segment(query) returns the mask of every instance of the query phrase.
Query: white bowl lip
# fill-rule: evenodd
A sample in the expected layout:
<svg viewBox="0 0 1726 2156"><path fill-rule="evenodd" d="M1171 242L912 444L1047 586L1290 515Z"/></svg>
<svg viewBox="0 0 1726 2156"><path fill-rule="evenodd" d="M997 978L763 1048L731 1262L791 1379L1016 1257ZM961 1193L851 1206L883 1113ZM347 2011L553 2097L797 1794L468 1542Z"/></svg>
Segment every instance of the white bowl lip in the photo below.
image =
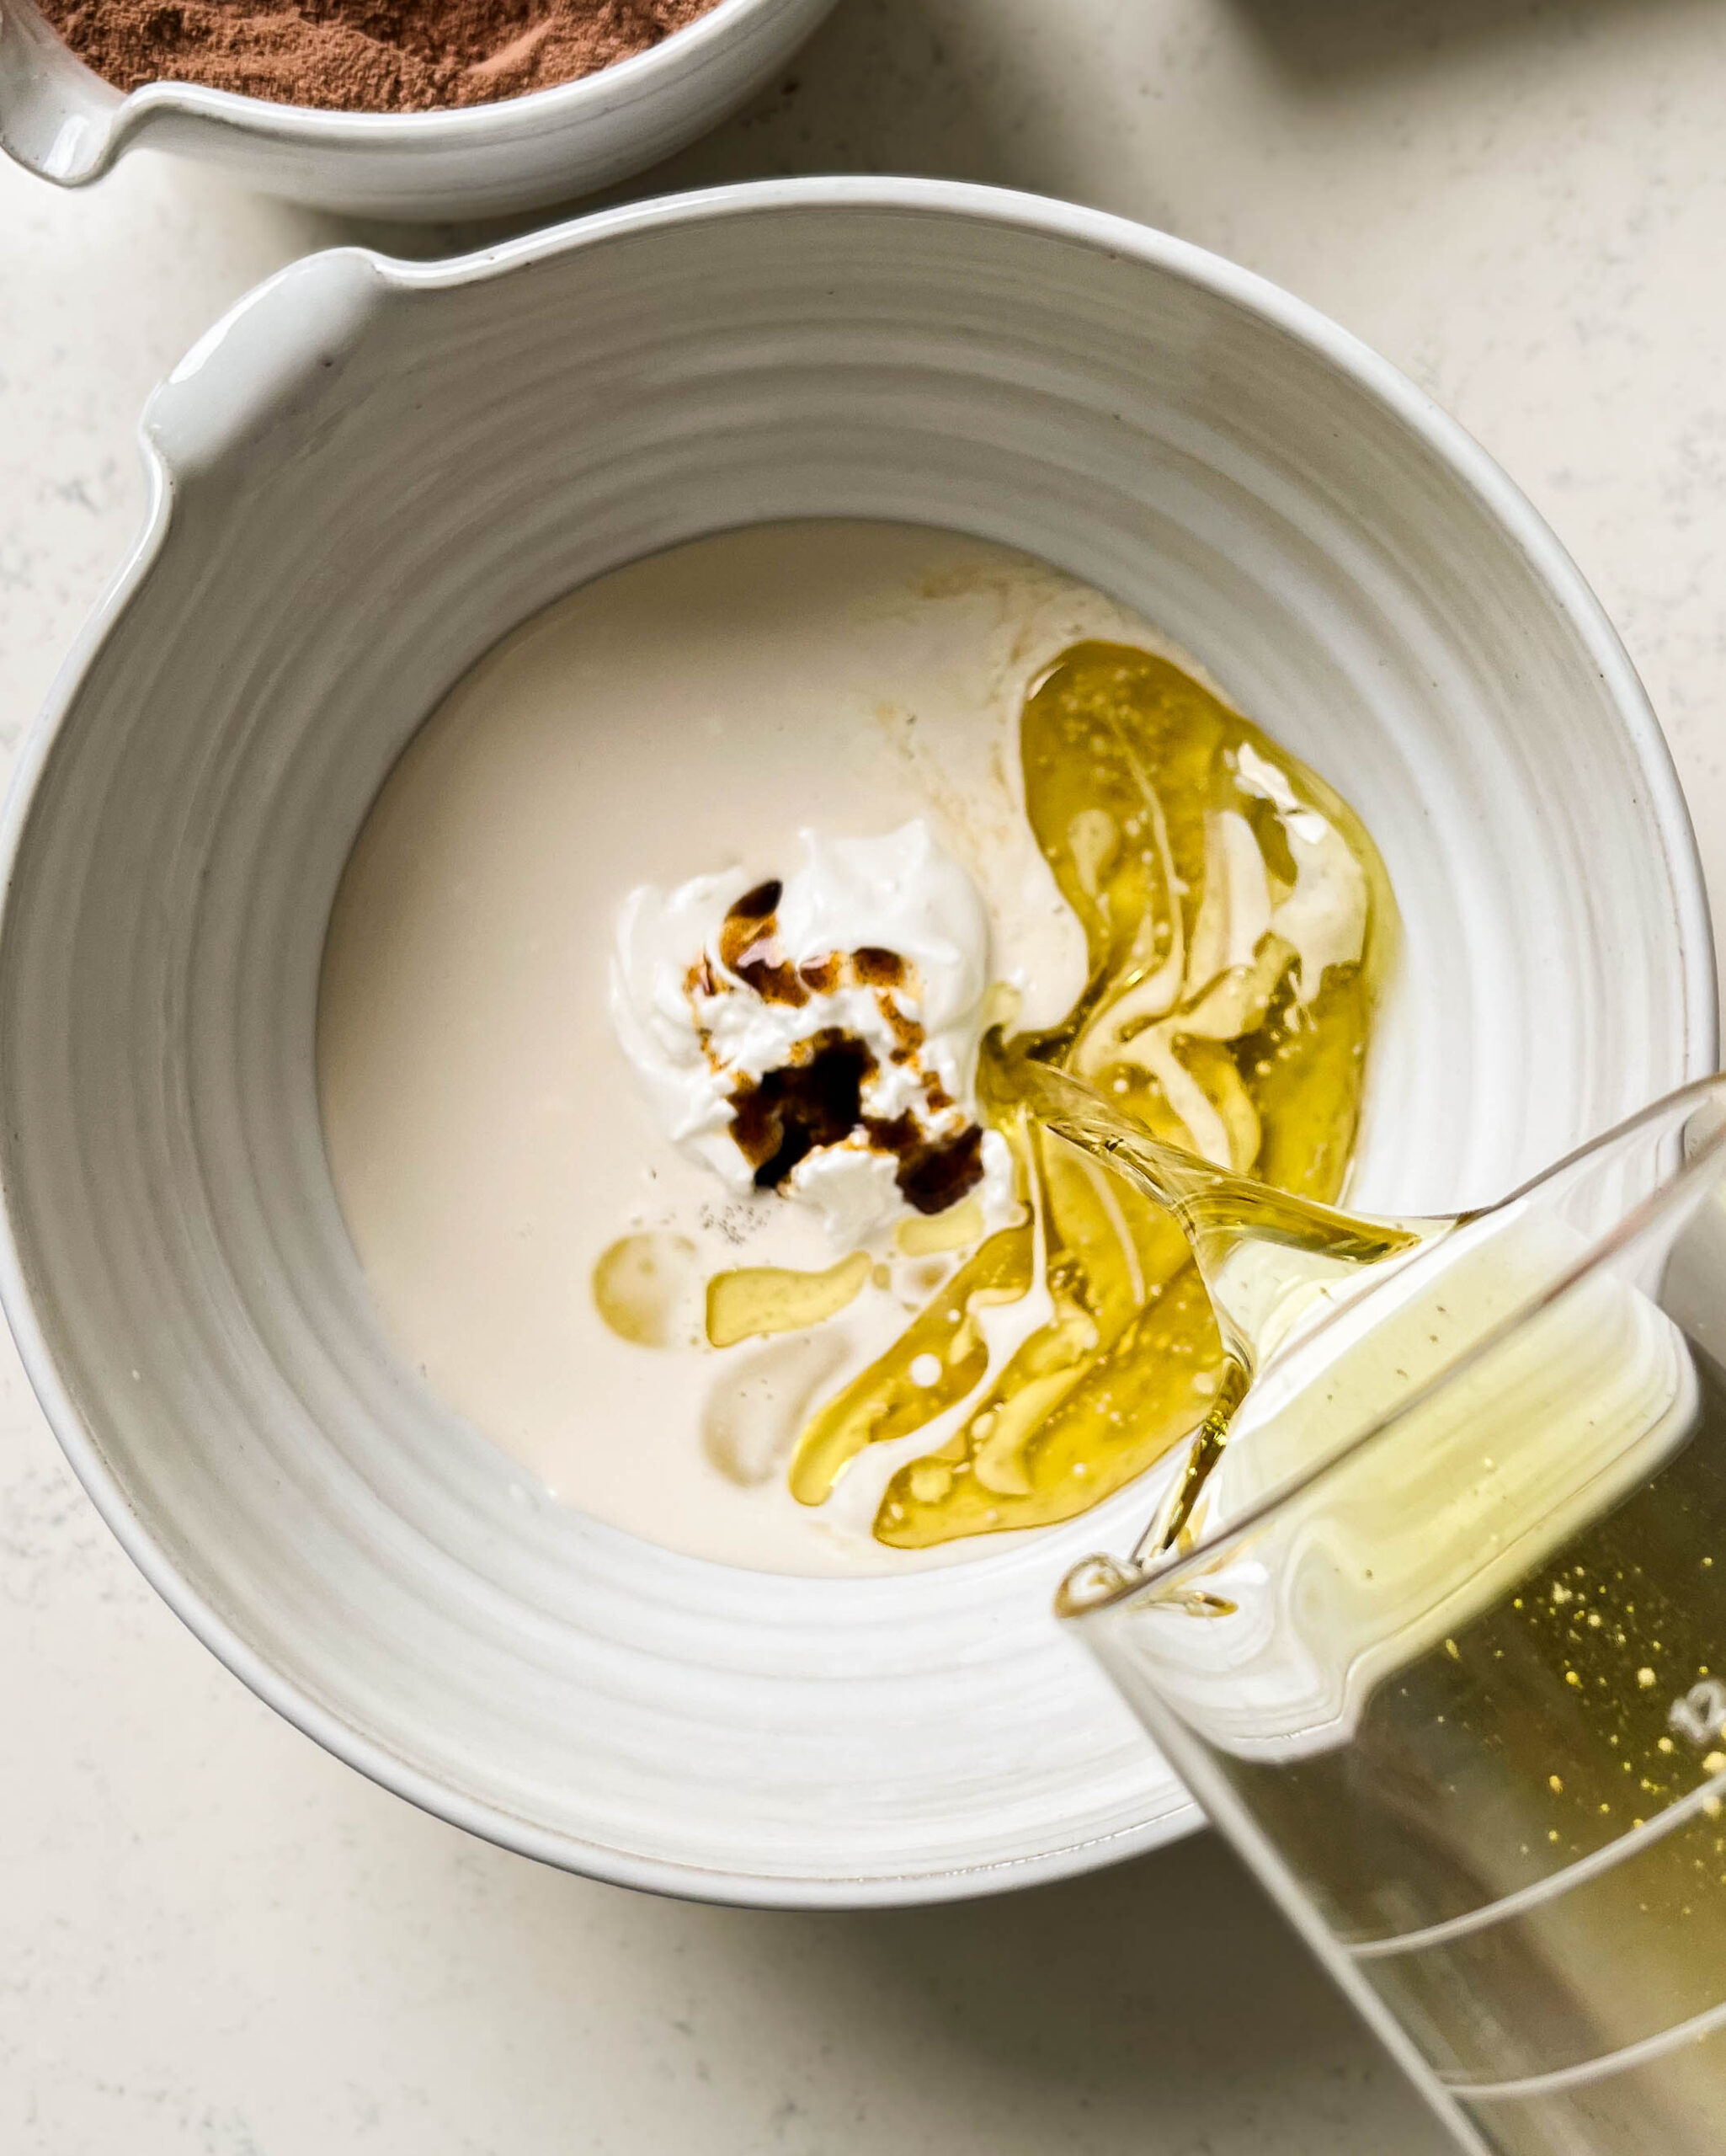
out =
<svg viewBox="0 0 1726 2156"><path fill-rule="evenodd" d="M372 113L297 105L164 77L125 93L89 67L41 17L45 27L83 71L108 107L100 155L75 179L60 176L61 184L85 184L103 175L146 120L159 114L176 114L220 123L245 134L306 148L360 148L380 146L451 149L494 141L543 123L578 121L589 111L614 112L653 97L669 75L700 67L711 49L786 4L786 0L716 0L706 13L642 51L574 79L478 105L414 112ZM16 0L38 13L35 0Z"/></svg>
<svg viewBox="0 0 1726 2156"><path fill-rule="evenodd" d="M1684 1078L1707 1075L1718 1065L1718 1014L1712 923L1697 841L1669 748L1629 658L1596 597L1549 526L1496 462L1424 392L1356 336L1270 281L1194 244L1113 214L1030 194L937 179L843 176L747 182L665 196L599 212L467 255L431 263L402 262L365 248L330 250L360 257L386 287L420 291L477 284L535 262L653 230L743 216L857 208L975 221L1077 244L1169 274L1267 321L1324 360L1417 435L1477 497L1559 604L1584 643L1636 750L1670 870L1684 980ZM330 1712L307 1690L269 1667L178 1571L104 1462L61 1378L35 1307L8 1185L0 1188L0 1300L30 1382L71 1466L120 1545L172 1610L253 1694L336 1757L429 1813L510 1851L612 1884L696 1901L771 1908L839 1909L934 1904L1055 1881L1155 1849L1204 1823L1191 1803L1127 1829L1079 1840L1041 1854L896 1876L779 1877L642 1858L546 1828L433 1778ZM139 427L150 492L141 534L77 638L24 744L0 817L0 946L9 925L19 846L51 752L95 656L143 588L171 523L175 474L151 427L152 399ZM264 291L306 272L317 254L289 265L236 302L173 372L181 381Z"/></svg>

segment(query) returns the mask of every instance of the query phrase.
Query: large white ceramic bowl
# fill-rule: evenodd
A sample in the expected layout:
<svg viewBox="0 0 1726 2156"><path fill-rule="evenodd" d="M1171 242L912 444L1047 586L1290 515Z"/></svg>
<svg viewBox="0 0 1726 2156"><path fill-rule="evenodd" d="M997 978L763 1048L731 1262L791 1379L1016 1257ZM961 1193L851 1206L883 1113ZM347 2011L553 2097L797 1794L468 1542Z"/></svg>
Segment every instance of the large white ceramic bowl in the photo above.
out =
<svg viewBox="0 0 1726 2156"><path fill-rule="evenodd" d="M129 148L167 150L218 166L253 187L320 206L403 220L487 217L566 200L626 177L698 138L767 83L834 4L834 0L719 0L708 13L649 51L580 80L487 105L427 113L375 115L298 108L183 83L154 83L124 96L80 61L52 31L32 0L0 0L0 147L40 177L74 188L101 178Z"/></svg>
<svg viewBox="0 0 1726 2156"><path fill-rule="evenodd" d="M390 763L444 691L503 631L572 586L651 550L748 520L837 514L932 522L1028 547L1143 609L1356 802L1388 857L1407 928L1403 975L1386 1014L1356 1197L1389 1209L1484 1198L1715 1059L1710 932L1688 823L1661 739L1622 650L1570 563L1503 474L1406 382L1338 329L1260 280L1168 237L1056 203L924 182L834 180L746 187L626 208L468 260L418 267L348 250L301 261L242 302L153 397L143 427L154 500L137 552L83 639L28 750L0 839L9 868L0 929L0 1288L35 1384L77 1470L126 1547L189 1625L265 1698L354 1764L446 1817L517 1849L619 1881L786 1905L911 1902L1047 1878L1153 1844L1193 1823L1185 1793L1048 1609L1052 1584L1075 1556L1127 1535L1142 1497L976 1562L898 1580L796 1581L674 1557L560 1508L429 1395L381 1337L331 1192L313 1089L314 1003L328 913L349 846Z"/></svg>

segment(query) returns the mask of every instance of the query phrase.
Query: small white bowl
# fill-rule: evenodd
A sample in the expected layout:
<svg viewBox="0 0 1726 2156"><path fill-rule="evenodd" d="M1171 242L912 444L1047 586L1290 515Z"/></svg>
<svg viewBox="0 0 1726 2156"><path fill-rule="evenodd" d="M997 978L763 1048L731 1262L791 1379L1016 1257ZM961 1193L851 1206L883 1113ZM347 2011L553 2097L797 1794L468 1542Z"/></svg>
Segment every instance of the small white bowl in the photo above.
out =
<svg viewBox="0 0 1726 2156"><path fill-rule="evenodd" d="M726 0L653 48L576 81L484 106L423 113L371 115L296 107L182 83L155 82L124 96L74 56L29 0L0 0L0 147L26 168L62 186L79 187L103 176L123 152L136 147L169 151L223 168L248 185L325 208L398 219L481 218L562 202L621 179L684 147L724 119L772 77L832 6L834 0Z"/></svg>
<svg viewBox="0 0 1726 2156"><path fill-rule="evenodd" d="M1191 649L1254 715L1345 788L1387 854L1406 924L1404 974L1386 1010L1355 1195L1388 1210L1484 1199L1716 1059L1714 979L1707 906L1686 812L1662 740L1623 653L1571 563L1503 473L1392 368L1281 291L1182 243L1080 208L935 183L852 179L742 187L620 210L469 259L422 267L347 250L301 261L243 301L153 397L144 424L153 506L136 552L66 667L0 826L0 1179L7 1207L0 1290L34 1381L74 1465L125 1545L187 1622L269 1701L364 1771L462 1825L534 1855L632 1885L783 1905L914 1902L1044 1879L1145 1848L1195 1822L1185 1794L1048 1609L1052 1585L1077 1555L1126 1540L1145 1502L1132 1490L1072 1525L947 1570L854 1582L772 1577L673 1556L557 1506L430 1395L382 1337L330 1187L314 1091L315 994L331 900L353 838L391 762L450 684L507 629L573 586L636 557L727 526L827 514L926 521L1028 548L1136 606Z"/></svg>

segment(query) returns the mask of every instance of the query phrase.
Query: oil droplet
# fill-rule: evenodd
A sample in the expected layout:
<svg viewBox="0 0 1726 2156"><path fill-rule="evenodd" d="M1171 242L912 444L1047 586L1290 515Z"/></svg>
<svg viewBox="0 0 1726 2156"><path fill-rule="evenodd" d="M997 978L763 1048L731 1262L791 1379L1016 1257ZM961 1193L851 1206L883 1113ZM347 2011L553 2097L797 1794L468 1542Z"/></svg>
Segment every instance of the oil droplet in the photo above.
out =
<svg viewBox="0 0 1726 2156"><path fill-rule="evenodd" d="M951 1473L942 1465L935 1460L918 1463L909 1479L914 1493L921 1502L937 1502L951 1488Z"/></svg>
<svg viewBox="0 0 1726 2156"><path fill-rule="evenodd" d="M914 1214L903 1219L896 1227L893 1238L896 1249L907 1257L932 1257L957 1251L981 1241L984 1232L984 1216L981 1201L973 1195L941 1212L928 1215Z"/></svg>
<svg viewBox="0 0 1726 2156"><path fill-rule="evenodd" d="M688 1345L691 1327L690 1311L695 1278L696 1246L687 1238L665 1230L630 1235L610 1245L595 1263L592 1283L594 1299L601 1317L611 1331L625 1340L643 1348L663 1348Z"/></svg>
<svg viewBox="0 0 1726 2156"><path fill-rule="evenodd" d="M867 1252L859 1251L823 1271L806 1272L780 1267L741 1267L717 1273L709 1281L706 1292L706 1328L709 1342L717 1349L734 1346L747 1339L804 1330L835 1315L852 1302L872 1275L873 1263Z"/></svg>

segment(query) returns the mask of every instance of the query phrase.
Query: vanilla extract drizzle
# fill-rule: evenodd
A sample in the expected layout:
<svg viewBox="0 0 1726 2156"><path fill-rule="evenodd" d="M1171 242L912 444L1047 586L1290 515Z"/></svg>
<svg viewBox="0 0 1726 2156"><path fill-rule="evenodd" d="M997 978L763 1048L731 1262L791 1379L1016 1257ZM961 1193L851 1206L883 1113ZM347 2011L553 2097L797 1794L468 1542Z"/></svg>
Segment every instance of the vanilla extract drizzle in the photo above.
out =
<svg viewBox="0 0 1726 2156"><path fill-rule="evenodd" d="M870 1044L841 1027L831 1026L794 1044L788 1062L732 1087L732 1137L749 1166L757 1189L780 1189L810 1153L860 1137L867 1148L897 1161L896 1185L907 1203L921 1214L938 1214L962 1199L983 1180L982 1129L972 1122L952 1134L930 1136L908 1109L891 1118L868 1114L864 1093L881 1067ZM877 947L829 953L797 967L777 954L777 911L783 884L770 878L745 893L727 910L718 939L719 963L764 1001L802 1008L813 993L829 994L845 985L871 988L897 1040L891 1060L910 1063L924 1043L923 1027L898 1008L892 993L907 986L910 969L900 954ZM720 989L706 953L691 969L685 988L692 1002ZM927 1107L936 1114L953 1105L938 1078L929 1073L923 1081Z"/></svg>

